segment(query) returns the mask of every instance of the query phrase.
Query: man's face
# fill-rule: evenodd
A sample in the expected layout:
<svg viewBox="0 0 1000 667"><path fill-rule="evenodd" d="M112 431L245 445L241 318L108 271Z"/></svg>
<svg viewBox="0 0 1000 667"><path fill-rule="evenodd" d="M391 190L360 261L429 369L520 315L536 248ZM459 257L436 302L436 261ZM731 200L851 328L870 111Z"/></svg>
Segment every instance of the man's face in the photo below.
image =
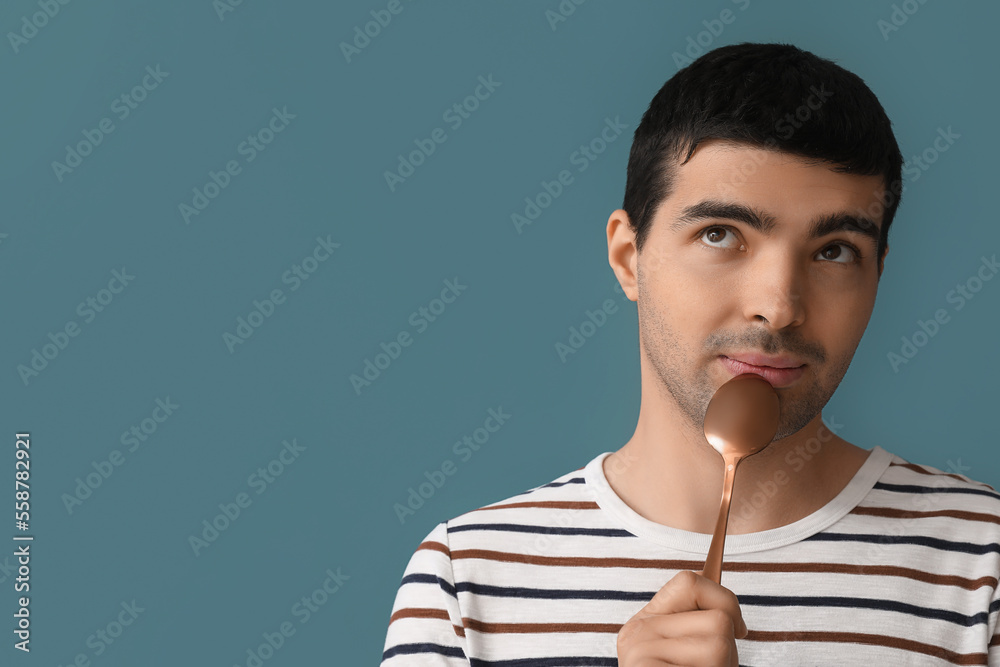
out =
<svg viewBox="0 0 1000 667"><path fill-rule="evenodd" d="M735 376L720 356L752 353L793 358L804 366L798 378L774 382L782 406L776 440L799 431L821 412L843 378L868 323L876 297L879 268L876 248L881 212L878 202L883 185L882 177L835 173L826 165L810 165L796 156L713 140L700 145L686 165L676 167L674 193L660 204L637 264L638 307L641 343L649 365L695 431L701 432L707 406L718 387ZM851 216L864 228L871 222L870 235L851 225L813 236L813 223L834 215ZM745 220L734 219L733 204L762 218L770 230L761 231Z"/></svg>

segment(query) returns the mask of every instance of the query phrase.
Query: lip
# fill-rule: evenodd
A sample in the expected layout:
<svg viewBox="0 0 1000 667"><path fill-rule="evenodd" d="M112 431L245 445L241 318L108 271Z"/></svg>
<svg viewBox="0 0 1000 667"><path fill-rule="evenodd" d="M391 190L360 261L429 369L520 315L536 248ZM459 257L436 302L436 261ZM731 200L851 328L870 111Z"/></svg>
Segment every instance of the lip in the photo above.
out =
<svg viewBox="0 0 1000 667"><path fill-rule="evenodd" d="M791 368L780 368L763 365L755 365L731 358L720 354L719 359L724 367L734 376L751 373L759 375L769 382L773 387L778 388L790 385L799 379L804 373L804 365Z"/></svg>
<svg viewBox="0 0 1000 667"><path fill-rule="evenodd" d="M722 355L734 360L748 364L761 367L768 367L780 369L801 367L806 363L794 357L786 356L770 356L752 352L746 353L732 353L728 355Z"/></svg>

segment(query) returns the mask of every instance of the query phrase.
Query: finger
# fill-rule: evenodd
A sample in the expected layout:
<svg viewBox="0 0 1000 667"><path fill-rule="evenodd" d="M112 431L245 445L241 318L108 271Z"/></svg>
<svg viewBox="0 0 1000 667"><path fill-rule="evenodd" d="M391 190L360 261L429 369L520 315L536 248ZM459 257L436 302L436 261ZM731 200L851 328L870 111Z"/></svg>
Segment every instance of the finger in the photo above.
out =
<svg viewBox="0 0 1000 667"><path fill-rule="evenodd" d="M645 642L629 655L630 664L658 664L715 667L739 667L737 650L734 642L718 637L697 636L697 637L661 639Z"/></svg>
<svg viewBox="0 0 1000 667"><path fill-rule="evenodd" d="M643 635L648 639L676 639L686 637L690 638L708 636L721 636L732 639L736 636L736 620L725 611L716 609L674 613L667 615L654 615L643 619Z"/></svg>
<svg viewBox="0 0 1000 667"><path fill-rule="evenodd" d="M737 637L746 636L746 627L737 597L728 589L708 579L696 572L683 570L679 572L658 591L653 597L636 615L641 619L651 615L661 615L708 609L721 609L727 612L733 619Z"/></svg>
<svg viewBox="0 0 1000 667"><path fill-rule="evenodd" d="M732 616L734 624L734 634L737 639L744 639L748 634L748 628L742 616L742 609L739 603L738 597L729 589L716 583L712 580L705 578L706 583L715 586L719 586L726 595L731 598L736 614ZM704 577L704 570L696 572L700 577Z"/></svg>

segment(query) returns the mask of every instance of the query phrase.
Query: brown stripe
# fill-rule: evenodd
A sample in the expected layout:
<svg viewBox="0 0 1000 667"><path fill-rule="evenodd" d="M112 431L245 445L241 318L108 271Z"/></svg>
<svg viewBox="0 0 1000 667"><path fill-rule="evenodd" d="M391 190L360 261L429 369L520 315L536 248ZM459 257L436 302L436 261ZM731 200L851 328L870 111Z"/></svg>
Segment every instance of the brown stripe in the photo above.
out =
<svg viewBox="0 0 1000 667"><path fill-rule="evenodd" d="M976 484L995 491L991 486L985 483L970 479L957 474L941 472L933 472L928 470L917 464L909 463L892 463L889 465L903 467L921 474L936 476L946 476L963 482Z"/></svg>
<svg viewBox="0 0 1000 667"><path fill-rule="evenodd" d="M525 501L500 505L484 507L479 508L479 510L488 510L514 508L546 508L569 509L578 509L597 510L601 508L596 502L588 501Z"/></svg>
<svg viewBox="0 0 1000 667"><path fill-rule="evenodd" d="M556 633L579 633L584 632L617 634L621 628L623 624L605 623L491 623L463 617L463 623L466 628L479 632L494 634L533 634Z"/></svg>
<svg viewBox="0 0 1000 667"><path fill-rule="evenodd" d="M956 510L914 511L881 507L859 507L854 508L850 513L854 514L895 518L926 518L942 516L967 520L992 523L1000 525L1000 516L983 513Z"/></svg>
<svg viewBox="0 0 1000 667"><path fill-rule="evenodd" d="M985 586L995 588L998 582L997 578L986 576L974 579L953 575L936 574L906 567L886 565L870 565L827 563L744 563L731 561L724 564L724 570L736 572L798 572L848 574L857 575L896 576L936 585L956 586L969 590L976 590Z"/></svg>
<svg viewBox="0 0 1000 667"><path fill-rule="evenodd" d="M398 619L405 618L432 618L444 620L450 620L447 611L441 609L429 608L416 608L408 607L397 610L390 618L390 625Z"/></svg>
<svg viewBox="0 0 1000 667"><path fill-rule="evenodd" d="M619 558L562 556L538 556L481 549L464 549L451 552L453 560L469 558L507 562L515 562L551 566L582 567L620 567L658 569L688 569L701 570L705 561Z"/></svg>
<svg viewBox="0 0 1000 667"><path fill-rule="evenodd" d="M844 633L801 631L789 632L748 630L747 641L805 641L861 643L900 648L945 658L956 664L986 665L981 656L985 654L960 654L917 642L880 635L870 635L858 633ZM618 624L568 623L535 624L521 623L487 623L463 616L463 624L475 631L495 634L560 632L564 633L585 632L597 632L617 634L622 626ZM400 618L435 618L448 621L448 613L442 610L422 608L404 608L391 615L389 624ZM465 637L465 628L451 624L457 636ZM994 635L988 647L1000 646L1000 635Z"/></svg>
<svg viewBox="0 0 1000 667"><path fill-rule="evenodd" d="M444 620L450 620L448 613L444 610L429 608L402 608L390 616L389 626L395 621L402 618L430 618ZM465 632L464 628L452 624L453 629L458 636L465 637Z"/></svg>
<svg viewBox="0 0 1000 667"><path fill-rule="evenodd" d="M864 575L898 576L937 585L957 586L969 590L975 590L984 586L997 587L996 577L982 577L974 580L954 575L942 575L904 567L883 565L863 565L832 563L765 563L726 561L723 570L733 572L751 572L794 573L813 572ZM454 560L470 558L506 562L558 567L626 568L701 571L705 561L563 556L540 556L479 549L455 550L451 555Z"/></svg>
<svg viewBox="0 0 1000 667"><path fill-rule="evenodd" d="M925 643L890 636L862 633L811 631L758 631L750 630L746 639L750 641L784 642L793 641L832 642L863 644L896 648L941 658L957 665L987 665L987 655L983 653L962 654Z"/></svg>
<svg viewBox="0 0 1000 667"><path fill-rule="evenodd" d="M921 642L888 636L863 633L808 631L762 631L750 630L745 639L749 641L777 642L798 641L850 643L882 646L920 653L944 659L959 665L986 665L986 653L962 654ZM617 634L621 630L622 624L582 623L494 623L463 617L463 623L466 628L479 632L491 634L534 634L557 633L580 633L584 632Z"/></svg>
<svg viewBox="0 0 1000 667"><path fill-rule="evenodd" d="M451 557L451 553L447 546L435 541L423 541L416 549L416 551L423 550L432 550L439 551L447 556Z"/></svg>
<svg viewBox="0 0 1000 667"><path fill-rule="evenodd" d="M918 473L926 475L941 476L947 476L958 480L967 482L968 480L956 474L941 472L933 472L917 464L911 463L891 463L890 466L896 466L903 467Z"/></svg>

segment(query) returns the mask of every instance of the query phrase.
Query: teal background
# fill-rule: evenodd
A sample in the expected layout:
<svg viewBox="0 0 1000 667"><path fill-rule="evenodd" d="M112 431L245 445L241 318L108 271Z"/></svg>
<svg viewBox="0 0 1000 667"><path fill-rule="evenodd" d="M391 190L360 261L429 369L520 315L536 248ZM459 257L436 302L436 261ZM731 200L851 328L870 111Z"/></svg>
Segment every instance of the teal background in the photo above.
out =
<svg viewBox="0 0 1000 667"><path fill-rule="evenodd" d="M296 630L263 665L378 664L392 603L406 561L433 524L549 481L630 438L640 405L636 306L617 293L604 239L608 214L621 205L631 133L655 92L678 68L672 58L727 7L736 17L707 48L746 41L785 41L831 59L863 77L885 106L906 160L932 146L938 129L951 127L961 137L907 188L889 239L891 249L872 318L846 378L823 412L845 438L867 449L877 445L917 462L1000 486L996 426L1000 281L989 282L958 312L945 296L1000 248L994 201L997 148L996 36L1000 6L991 2L926 2L886 39L876 25L902 7L890 2L586 2L553 28L545 14L560 2L410 2L349 63L339 47L388 2L245 1L220 17L210 1L69 2L15 53L8 36L40 8L36 0L10 0L0 6L2 106L0 260L3 307L2 436L8 450L1 494L11 512L14 433L31 433L32 652L17 652L7 616L0 664L69 665L81 653L94 665L247 665L248 653L287 620ZM177 207L234 158L243 170L187 225ZM383 174L440 126L448 138L393 192ZM519 234L510 218L565 168L575 181ZM51 165L106 116L116 127L60 182ZM563 364L554 348L609 298L619 310ZM942 307L951 320L896 373L886 358ZM412 340L371 385L356 393L349 379L403 330ZM231 353L222 337L277 287L286 299ZM393 508L449 458L456 472L402 523ZM242 492L252 503L196 556L188 540ZM628 127L583 173L570 162L571 154L600 133L608 117ZM281 276L312 251L319 236L341 246L294 292ZM27 385L17 371L71 320L81 329ZM251 163L236 147L285 107L295 117ZM123 268L136 278L87 324L76 308ZM451 448L501 406L512 417L464 462ZM441 116L491 74L500 86L456 129ZM119 438L168 398L179 407L132 453ZM408 319L456 278L466 289L421 333ZM124 120L111 107L156 65L169 74ZM247 480L294 439L305 450L259 493ZM69 512L64 498L117 449L125 461ZM348 579L305 623L292 607L338 570ZM143 612L110 646L89 639L133 599ZM0 554L0 610L15 610L10 541ZM17 534L9 513L0 540Z"/></svg>

